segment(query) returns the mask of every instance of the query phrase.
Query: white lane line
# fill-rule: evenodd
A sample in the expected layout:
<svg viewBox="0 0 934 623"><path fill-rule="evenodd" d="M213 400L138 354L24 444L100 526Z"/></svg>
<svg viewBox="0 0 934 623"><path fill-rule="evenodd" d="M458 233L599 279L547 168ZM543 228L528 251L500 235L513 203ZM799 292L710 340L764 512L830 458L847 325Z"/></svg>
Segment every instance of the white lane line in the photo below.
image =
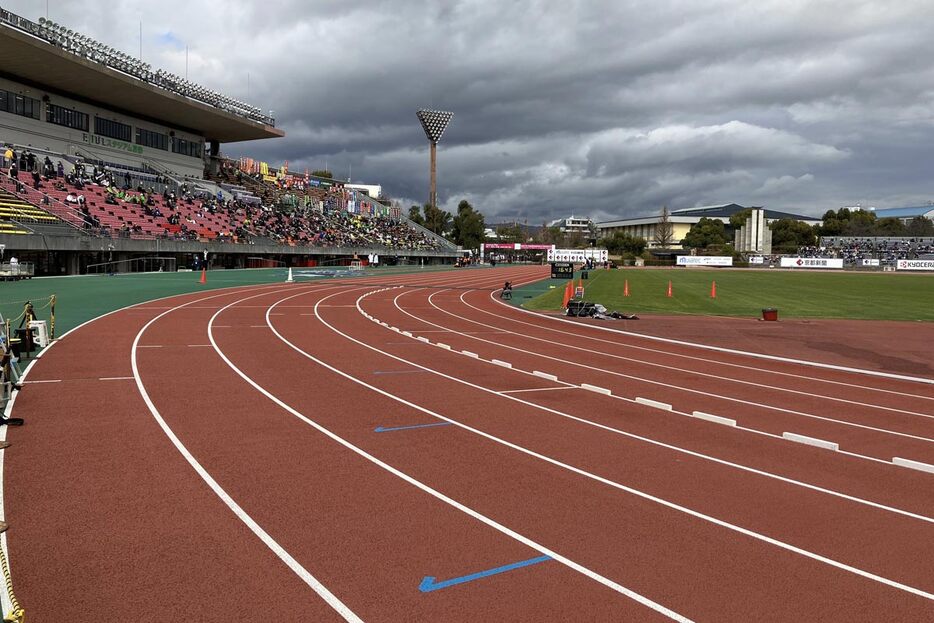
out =
<svg viewBox="0 0 934 623"><path fill-rule="evenodd" d="M50 379L46 380L22 380L20 384L30 384L51 383L58 383L62 382L62 379ZM22 375L25 376L25 373Z"/></svg>
<svg viewBox="0 0 934 623"><path fill-rule="evenodd" d="M570 386L563 387L557 387L535 388L526 389L510 390L501 390L496 393L505 394L525 393L530 392L549 391L566 390L579 389L578 387Z"/></svg>
<svg viewBox="0 0 934 623"><path fill-rule="evenodd" d="M678 504L586 471L510 442L445 416L381 389L336 368L300 349L277 331L267 314L267 323L279 339L305 357L377 393L500 444L587 478L679 512L748 537L881 584L934 601L934 595L921 589L904 584L793 545ZM456 378L396 356L365 343L341 331L328 322L319 313L318 320L333 332L368 349L413 366L428 370L432 373L505 398L557 413L553 410L526 402L514 396L501 394L497 392ZM357 300L358 308L362 299L367 296L363 295ZM324 297L322 302L337 294ZM931 518L922 518L929 522L934 522ZM882 506L869 502L873 506Z"/></svg>
<svg viewBox="0 0 934 623"><path fill-rule="evenodd" d="M508 345L478 337L470 336L471 339L492 344L498 347L524 353L533 356L554 361L568 365L604 373L610 375L686 392L720 400L728 401L799 416L896 436L934 443L934 438L930 438L833 418L765 404L724 395L710 393L705 391L682 386L597 367L568 359L564 359ZM469 319L447 311L435 305L433 306L441 312L459 319L483 326L489 326L474 320ZM543 338L512 332L511 334L532 340L546 342ZM461 298L461 302L484 313L489 313L474 307ZM421 320L416 316L410 314L396 305L402 312L416 319ZM430 302L434 294L428 297Z"/></svg>
<svg viewBox="0 0 934 623"><path fill-rule="evenodd" d="M147 329L155 322L176 309L185 307L184 304L166 311L150 320L135 337L131 351L131 363L138 390L154 419L179 452L211 489L228 507L265 545L334 610L347 621L354 623L364 622L354 613L296 560L274 539L218 484L169 427L150 398L140 376L136 354L140 339ZM209 322L209 339L213 340ZM216 298L212 296L194 302ZM219 311L212 316L211 321L218 315Z"/></svg>
<svg viewBox="0 0 934 623"><path fill-rule="evenodd" d="M161 348L164 346L162 345L139 345L139 348Z"/></svg>
<svg viewBox="0 0 934 623"><path fill-rule="evenodd" d="M781 435L779 435L748 427L736 426L736 421L728 418L720 418L717 416L711 416L708 418L702 417L699 419L707 419L710 421L737 427L735 429L762 436L778 439L782 439ZM598 368L594 368L583 364L577 364L558 359L557 358L542 354L529 351L515 347L506 346L501 344L480 338L470 338L476 340L519 351L530 355L548 359L552 359L564 363L570 363L573 365L579 365L583 367L589 367L592 369L603 372L607 372L611 374L618 374ZM841 454L873 462L884 464L891 464L888 460L847 451L839 450ZM446 311L434 304L433 300L434 296L443 295L447 290L441 290L430 295L428 300L435 309L452 316L469 320L465 318ZM414 315L401 308L398 304L398 299L402 295L398 295L394 301L395 306L398 310L414 319L424 322L429 322ZM616 395L612 395L613 399L622 400L628 402L635 402L634 400ZM467 336L467 333L452 330L450 331L461 335ZM681 415L691 415L689 414L672 410L673 413L677 413ZM773 409L781 411L788 411L777 407ZM664 383L658 383L651 381L646 381L651 383L665 385ZM900 434L893 431L884 431L893 434ZM442 326L435 323L428 323L434 326ZM471 307L466 301L462 300L460 301ZM824 419L819 416L811 416L820 419ZM475 324L481 324L474 321L469 321ZM522 335L524 334L513 333L513 335ZM694 391L694 393L704 393L691 390L687 391ZM694 413L701 413L703 412L697 411ZM525 325L529 323L521 323ZM554 380L558 380L556 376ZM708 396L711 394L703 394ZM926 440L926 437L921 439ZM797 414L799 413L793 412L793 413Z"/></svg>
<svg viewBox="0 0 934 623"><path fill-rule="evenodd" d="M830 396L823 393L816 393L799 390L705 372L698 369L690 369L621 355L546 339L522 333L509 331L513 335L583 352L594 353L611 358L639 364L723 381L799 395L899 413L934 419L934 415L930 414ZM495 325L490 325L448 312L442 311L461 319L485 327L504 329ZM463 293L459 300L465 305L483 313L494 315L466 302ZM633 346L596 338L592 339L626 348L639 348ZM538 328L569 335L573 334L543 326ZM678 355L652 349L646 349L652 352L664 353L670 356L678 357ZM534 326L523 322L497 316L497 318ZM910 394L906 395L916 398L928 398ZM865 391L866 387L854 386ZM713 363L709 360L702 360L708 363Z"/></svg>
<svg viewBox="0 0 934 623"><path fill-rule="evenodd" d="M785 363L814 367L878 377L928 384L934 384L934 379L903 375L796 359L714 346L626 331L588 324L588 328L634 337L691 347ZM697 359L704 362L743 368L750 368L741 364L735 364L643 347L605 340L584 334L565 331L537 325L530 325L580 338L590 339L642 350L652 351L682 358ZM534 312L496 300L491 292L490 297L494 303L526 314L570 324L580 327L582 324L555 316ZM832 384L842 384L864 389L863 386L835 381L769 370L764 368L756 368L758 371L783 375L789 375ZM513 322L528 324L505 316L498 316ZM904 395L927 399L932 398L913 394ZM496 314L473 307L479 311L496 316ZM892 393L902 393L880 389Z"/></svg>
<svg viewBox="0 0 934 623"><path fill-rule="evenodd" d="M187 347L209 347L212 345L208 344L188 344Z"/></svg>
<svg viewBox="0 0 934 623"><path fill-rule="evenodd" d="M934 523L934 517L922 515L802 481L733 462L616 428L512 396L503 397L558 416L616 434L697 458L821 493L863 505L912 518L929 523ZM419 367L441 377L490 393L499 394L499 392L415 363L358 341L366 347L413 366ZM888 461L841 451L839 453L885 465L891 465ZM778 435L774 435L755 430L738 427L738 429L779 439L783 439ZM399 293L395 300L396 308L405 314L410 315L398 305L398 299L411 291ZM614 395L612 398L634 403L633 400ZM513 371L531 375L518 369ZM729 423L728 419L724 418L723 424Z"/></svg>
<svg viewBox="0 0 934 623"><path fill-rule="evenodd" d="M132 376L125 376L123 377L100 377L99 380L104 381L127 380L132 380L136 378Z"/></svg>
<svg viewBox="0 0 934 623"><path fill-rule="evenodd" d="M689 619L614 581L534 541L463 504L377 458L304 415L274 395L248 376L229 360L215 343L215 350L228 366L249 384L272 401L299 419L355 453L428 494L485 524L601 584L675 621L689 623ZM337 374L387 397L425 413L464 427L458 423L382 390L336 368L300 349L279 333L270 319L271 315L267 310L267 323L275 335L284 343L300 354ZM209 338L213 340L209 321L208 332ZM282 300L290 300L293 296ZM327 324L322 318L321 323Z"/></svg>

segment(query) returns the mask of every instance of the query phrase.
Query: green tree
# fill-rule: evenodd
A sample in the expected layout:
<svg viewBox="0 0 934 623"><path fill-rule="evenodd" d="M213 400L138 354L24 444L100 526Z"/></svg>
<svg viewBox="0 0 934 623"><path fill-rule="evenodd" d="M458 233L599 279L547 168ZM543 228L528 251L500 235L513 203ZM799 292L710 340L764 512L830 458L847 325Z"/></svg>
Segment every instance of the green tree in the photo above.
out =
<svg viewBox="0 0 934 623"><path fill-rule="evenodd" d="M512 224L502 225L495 229L498 239L498 241L508 243L520 243L525 242L524 237L524 233L521 227L516 223Z"/></svg>
<svg viewBox="0 0 934 623"><path fill-rule="evenodd" d="M908 224L906 228L906 235L914 237L929 237L934 236L934 223L928 218L921 216L912 219Z"/></svg>
<svg viewBox="0 0 934 623"><path fill-rule="evenodd" d="M424 227L436 234L443 235L451 229L452 217L450 213L436 206L425 204L423 208L424 216Z"/></svg>
<svg viewBox="0 0 934 623"><path fill-rule="evenodd" d="M890 217L879 219L875 222L874 232L875 236L894 237L906 236L907 228L900 219Z"/></svg>
<svg viewBox="0 0 934 623"><path fill-rule="evenodd" d="M628 255L637 256L642 254L647 246L647 242L644 238L631 236L621 231L617 231L613 236L603 238L600 243L606 247L611 254L616 255Z"/></svg>
<svg viewBox="0 0 934 623"><path fill-rule="evenodd" d="M474 209L468 201L463 200L458 204L457 213L453 218L452 236L455 243L466 249L478 249L480 244L484 239L485 224L483 215Z"/></svg>
<svg viewBox="0 0 934 623"><path fill-rule="evenodd" d="M746 224L746 220L751 216L752 210L751 208L747 208L730 216L729 221L729 226L734 230L738 230Z"/></svg>
<svg viewBox="0 0 934 623"><path fill-rule="evenodd" d="M543 223L539 233L539 237L542 244L553 244L560 248L564 246L565 242L565 236L558 226L549 227L546 223Z"/></svg>
<svg viewBox="0 0 934 623"><path fill-rule="evenodd" d="M773 251L781 253L793 253L803 246L812 246L816 244L816 236L813 228L805 223L791 219L780 219L769 224L772 232L772 245Z"/></svg>
<svg viewBox="0 0 934 623"><path fill-rule="evenodd" d="M567 237L567 244L569 248L576 249L583 248L588 246L587 240L582 232L578 231L572 231Z"/></svg>
<svg viewBox="0 0 934 623"><path fill-rule="evenodd" d="M682 246L694 248L705 249L709 247L720 247L728 242L724 224L718 219L714 219L703 217L698 222L693 225L688 233L681 242Z"/></svg>
<svg viewBox="0 0 934 623"><path fill-rule="evenodd" d="M851 211L845 209L848 215L847 223L844 225L842 234L846 236L872 236L874 231L876 218L874 212L860 209L859 210ZM838 212L838 220L840 217L840 212Z"/></svg>
<svg viewBox="0 0 934 623"><path fill-rule="evenodd" d="M322 170L315 170L310 173L311 176L322 177L322 178L333 179L332 172L323 168Z"/></svg>
<svg viewBox="0 0 934 623"><path fill-rule="evenodd" d="M412 205L409 209L408 218L412 221L419 225L424 226L424 219L422 216L420 207L416 205Z"/></svg>

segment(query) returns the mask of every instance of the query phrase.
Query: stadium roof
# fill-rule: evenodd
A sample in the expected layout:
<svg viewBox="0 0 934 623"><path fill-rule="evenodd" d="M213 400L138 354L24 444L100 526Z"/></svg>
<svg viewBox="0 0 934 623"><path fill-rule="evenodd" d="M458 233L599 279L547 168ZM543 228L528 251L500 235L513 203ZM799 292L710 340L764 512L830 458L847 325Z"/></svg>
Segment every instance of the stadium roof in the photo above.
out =
<svg viewBox="0 0 934 623"><path fill-rule="evenodd" d="M282 130L174 93L54 46L45 41L0 22L0 56L3 60L2 74L37 87L97 104L103 107L202 135L207 139L222 142L233 142L285 136Z"/></svg>
<svg viewBox="0 0 934 623"><path fill-rule="evenodd" d="M745 207L734 203L724 204L674 210L670 212L670 220L674 223L697 223L702 217L728 220L730 216L753 207ZM659 214L641 216L598 223L598 227L618 227L630 225L638 225L658 222ZM821 221L820 217L808 216L767 209L765 209L765 216L767 220L790 219L810 223L817 223Z"/></svg>
<svg viewBox="0 0 934 623"><path fill-rule="evenodd" d="M906 207L898 208L878 209L874 211L877 218L900 218L905 219L910 218L921 217L934 218L934 205L924 205L926 206Z"/></svg>

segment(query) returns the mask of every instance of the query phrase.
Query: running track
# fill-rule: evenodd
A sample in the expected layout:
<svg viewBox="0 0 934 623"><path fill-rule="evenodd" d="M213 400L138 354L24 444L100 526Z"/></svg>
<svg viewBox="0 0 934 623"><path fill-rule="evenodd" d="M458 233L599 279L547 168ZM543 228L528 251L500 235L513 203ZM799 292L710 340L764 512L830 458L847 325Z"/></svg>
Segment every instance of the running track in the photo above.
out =
<svg viewBox="0 0 934 623"><path fill-rule="evenodd" d="M237 288L156 300L102 317L66 335L33 366L13 412L28 424L12 431L4 463L7 536L16 594L33 621L767 621L934 621L934 474L891 464L893 456L934 464L934 384L696 348L532 314L499 303L495 290L507 279L519 284L546 276L541 266ZM786 431L839 444L838 452L783 439ZM737 421L735 426L691 416L696 411Z"/></svg>

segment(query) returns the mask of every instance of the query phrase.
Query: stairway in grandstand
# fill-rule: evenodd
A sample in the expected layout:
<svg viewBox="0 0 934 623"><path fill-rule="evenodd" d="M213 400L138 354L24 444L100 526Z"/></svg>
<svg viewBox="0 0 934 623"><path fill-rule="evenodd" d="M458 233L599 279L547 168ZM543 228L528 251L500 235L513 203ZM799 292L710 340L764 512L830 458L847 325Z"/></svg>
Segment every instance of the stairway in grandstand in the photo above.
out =
<svg viewBox="0 0 934 623"><path fill-rule="evenodd" d="M7 190L0 188L0 234L32 234L39 225L59 222L59 219L21 199Z"/></svg>

